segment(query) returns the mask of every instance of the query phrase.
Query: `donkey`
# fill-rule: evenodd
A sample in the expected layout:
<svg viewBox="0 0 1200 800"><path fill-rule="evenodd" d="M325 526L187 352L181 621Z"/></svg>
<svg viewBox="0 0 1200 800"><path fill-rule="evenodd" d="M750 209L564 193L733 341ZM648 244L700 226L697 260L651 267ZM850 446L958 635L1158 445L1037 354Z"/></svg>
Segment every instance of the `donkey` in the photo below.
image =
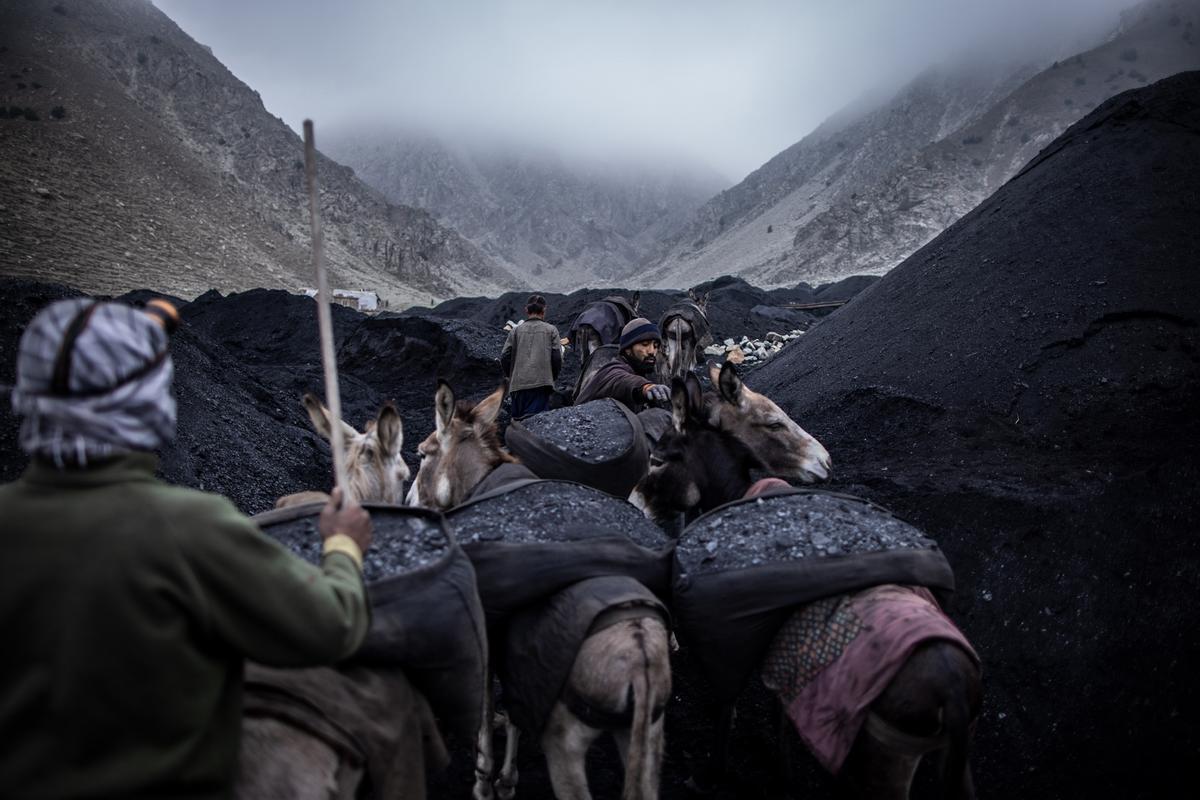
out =
<svg viewBox="0 0 1200 800"><path fill-rule="evenodd" d="M366 501L400 504L404 497L404 484L411 472L402 457L403 427L401 418L394 405L389 402L381 408L375 420L369 421L361 434L343 420L336 423L341 426L348 484L346 491L347 497L359 503ZM306 393L302 401L313 426L322 437L331 441L333 420L330 411L311 393ZM275 508L280 508L313 502L324 502L328 500L326 492L304 491L280 497L276 502Z"/></svg>
<svg viewBox="0 0 1200 800"><path fill-rule="evenodd" d="M733 364L726 362L721 366L709 364L709 376L719 401L705 404L705 420L708 425L742 442L755 452L771 474L786 479L809 483L826 480L832 472L831 457L825 447L796 423L771 399L746 387Z"/></svg>
<svg viewBox="0 0 1200 800"><path fill-rule="evenodd" d="M973 657L952 641L933 639L921 643L907 658L880 694L870 702L868 715L839 771L840 790L848 797L907 799L912 778L921 757L932 752L941 753L942 793L945 798L974 798L974 791L967 759L970 732L979 713L982 689L979 669ZM722 400L704 397L698 380L690 375L685 381L675 380L672 389L672 428L657 443L650 471L639 487L648 515L659 520L696 509L706 511L747 495L753 485L751 470L765 465L761 452L729 430L712 424L711 405ZM691 783L706 788L723 774L733 719L732 706L721 709L713 757L708 774L694 777ZM764 663L783 673L796 666L785 663L792 656L783 640L786 630L803 625L806 606L794 611L770 647ZM782 700L790 687L772 684L764 678ZM865 591L906 591L900 587L885 586Z"/></svg>
<svg viewBox="0 0 1200 800"><path fill-rule="evenodd" d="M576 317L569 332L569 338L580 359L581 366L586 363L589 355L602 345L614 344L618 341L622 327L631 320L637 317L640 300L640 292L635 292L630 299L615 294L591 303Z"/></svg>
<svg viewBox="0 0 1200 800"><path fill-rule="evenodd" d="M689 289L688 299L672 304L660 318L659 327L663 340L663 352L658 364L659 380L668 384L672 378L682 378L697 365L699 352L713 341L706 312L709 293L699 295Z"/></svg>
<svg viewBox="0 0 1200 800"><path fill-rule="evenodd" d="M624 618L587 636L577 653L567 683L553 709L541 740L556 797L575 800L590 799L585 768L586 752L602 732L612 730L626 768L623 799L653 800L657 795L664 741L662 709L671 689L667 630L657 615L649 614ZM494 468L517 460L501 448L496 419L504 392L504 386L475 405L455 400L452 388L441 381L435 395L436 429L418 448L422 461L408 498L411 504L446 510L463 502ZM491 797L490 779L494 766L489 708L477 742L475 798ZM519 731L505 718L500 719L506 730L506 755L496 783L497 794L502 798L512 798L517 780L516 756ZM581 707L598 712L598 717L623 718L631 712L631 722L596 719L593 726L575 714Z"/></svg>

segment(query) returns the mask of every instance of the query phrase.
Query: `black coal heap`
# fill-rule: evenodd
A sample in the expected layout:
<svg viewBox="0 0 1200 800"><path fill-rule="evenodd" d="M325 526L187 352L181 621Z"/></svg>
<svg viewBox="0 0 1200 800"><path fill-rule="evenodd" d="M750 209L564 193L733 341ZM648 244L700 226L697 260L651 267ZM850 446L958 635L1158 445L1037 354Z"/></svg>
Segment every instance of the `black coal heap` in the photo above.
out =
<svg viewBox="0 0 1200 800"><path fill-rule="evenodd" d="M877 500L936 538L956 571L959 589L953 613L984 659L986 711L978 727L975 775L982 792L1004 797L1153 796L1166 793L1197 740L1191 721L1198 709L1200 607L1192 600L1200 587L1200 492L1200 269L1200 73L1187 73L1112 99L1063 134L997 193L749 379L827 446L835 461L836 487Z"/></svg>

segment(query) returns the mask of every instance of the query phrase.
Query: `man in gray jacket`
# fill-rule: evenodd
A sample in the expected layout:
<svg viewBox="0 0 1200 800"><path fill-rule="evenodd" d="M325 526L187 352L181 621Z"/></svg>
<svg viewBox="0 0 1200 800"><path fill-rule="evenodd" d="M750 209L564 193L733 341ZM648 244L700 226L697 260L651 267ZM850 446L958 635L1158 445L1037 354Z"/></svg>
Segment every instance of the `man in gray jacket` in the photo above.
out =
<svg viewBox="0 0 1200 800"><path fill-rule="evenodd" d="M542 295L534 294L529 297L526 307L527 319L510 332L501 353L501 367L508 377L512 419L518 419L548 410L554 382L562 366L562 351L557 328L545 321L546 301Z"/></svg>

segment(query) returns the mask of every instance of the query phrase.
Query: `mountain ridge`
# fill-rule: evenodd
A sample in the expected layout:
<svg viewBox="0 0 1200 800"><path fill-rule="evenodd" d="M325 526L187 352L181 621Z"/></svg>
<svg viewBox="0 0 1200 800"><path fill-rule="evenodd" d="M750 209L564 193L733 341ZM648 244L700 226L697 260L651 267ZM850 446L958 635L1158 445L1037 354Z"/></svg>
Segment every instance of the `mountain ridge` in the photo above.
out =
<svg viewBox="0 0 1200 800"><path fill-rule="evenodd" d="M937 137L923 143L919 134L897 142L888 120L904 122L921 107L921 88L937 78L937 70L929 71L907 86L882 108L850 124L859 141L854 150L861 159L889 167L826 186L826 175L843 167L844 157L830 153L829 143L837 133L822 126L705 207L646 274L649 285L671 286L726 271L763 286L830 281L851 274L883 274L988 196L1066 128L1109 96L1200 65L1200 52L1194 37L1198 3L1161 0L1130 9L1117 29L1098 46L1037 71L1019 67L978 97L981 103L994 96L992 104L968 106L956 123L939 127ZM739 198L763 196L754 182L774 183L765 202L742 202ZM926 100L938 100L937 92L927 92ZM933 126L912 126L918 134Z"/></svg>
<svg viewBox="0 0 1200 800"><path fill-rule="evenodd" d="M112 293L144 287L190 297L215 287L225 291L271 286L296 290L313 283L301 138L262 105L261 97L146 0L32 0L7 6L0 64L0 97L6 106L32 107L39 119L0 118L0 207L6 223L0 238L0 271L7 275L62 281L89 292ZM478 291L498 292L523 283L424 210L390 204L343 166L319 154L318 171L326 261L335 287L371 289L396 304Z"/></svg>

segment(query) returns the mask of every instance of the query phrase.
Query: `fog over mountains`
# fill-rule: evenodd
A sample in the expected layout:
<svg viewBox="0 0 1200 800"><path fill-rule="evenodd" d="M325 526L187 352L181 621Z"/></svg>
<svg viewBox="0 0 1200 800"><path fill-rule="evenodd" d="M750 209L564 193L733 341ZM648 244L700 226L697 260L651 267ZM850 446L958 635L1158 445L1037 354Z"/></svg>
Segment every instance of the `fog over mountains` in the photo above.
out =
<svg viewBox="0 0 1200 800"><path fill-rule="evenodd" d="M929 69L879 108L833 118L730 189L711 199L675 237L666 254L653 265L647 276L650 285L677 286L732 272L762 287L830 281L852 274L884 274L994 192L1061 132L1110 96L1200 66L1200 2L1164 0L1142 4L1125 13L1117 30L1102 44L1041 68L966 62Z"/></svg>
<svg viewBox="0 0 1200 800"><path fill-rule="evenodd" d="M767 287L832 282L853 274L882 275L986 198L1072 123L1112 95L1200 65L1200 50L1194 38L1198 4L1192 0L1160 0L1133 7L1099 41L1067 58L1031 57L1014 60L992 49L929 68L897 92L858 99L738 183L714 195L721 179L694 163L600 171L574 165L560 155L528 148L461 144L429 133L418 134L363 124L336 128L328 151L392 201L426 209L527 281L553 291L618 282L679 289L729 273Z"/></svg>
<svg viewBox="0 0 1200 800"><path fill-rule="evenodd" d="M528 288L567 292L586 286L685 288L722 275L736 275L765 288L831 282L856 274L883 274L994 192L1062 131L1107 97L1200 66L1200 0L1151 0L1127 11L1104 37L1056 61L1021 48L1020 60L998 54L1003 46L928 69L894 93L885 88L857 99L732 186L683 143L673 150L647 141L640 156L622 155L619 147L582 157L578 147L499 135L500 128L457 129L365 122L372 108L317 123L326 252L336 287L376 290L392 307ZM259 94L148 0L6 0L0 8L0 274L61 281L94 294L148 288L191 298L209 289L301 288L312 283L302 144L294 129L268 110ZM688 108L712 123L693 126L697 143L728 109L728 92L710 95L711 108ZM374 98L376 119L390 119L386 98ZM651 104L655 94L630 90L630 103ZM338 75L348 97L355 97L355 75ZM415 74L406 78L414 93L431 92ZM306 18L283 16L278 33ZM762 103L761 87L746 86L747 96ZM660 102L678 110L680 98L662 96ZM719 81L705 57L705 80ZM160 0L167 9L196 8ZM799 102L782 93L773 103Z"/></svg>
<svg viewBox="0 0 1200 800"><path fill-rule="evenodd" d="M729 184L727 180L701 164L565 160L556 153L513 144L479 143L366 125L339 125L323 137L323 149L395 203L423 208L476 244L514 274L547 291L569 291L581 286L621 282L648 260L660 241L682 226L703 203Z"/></svg>

